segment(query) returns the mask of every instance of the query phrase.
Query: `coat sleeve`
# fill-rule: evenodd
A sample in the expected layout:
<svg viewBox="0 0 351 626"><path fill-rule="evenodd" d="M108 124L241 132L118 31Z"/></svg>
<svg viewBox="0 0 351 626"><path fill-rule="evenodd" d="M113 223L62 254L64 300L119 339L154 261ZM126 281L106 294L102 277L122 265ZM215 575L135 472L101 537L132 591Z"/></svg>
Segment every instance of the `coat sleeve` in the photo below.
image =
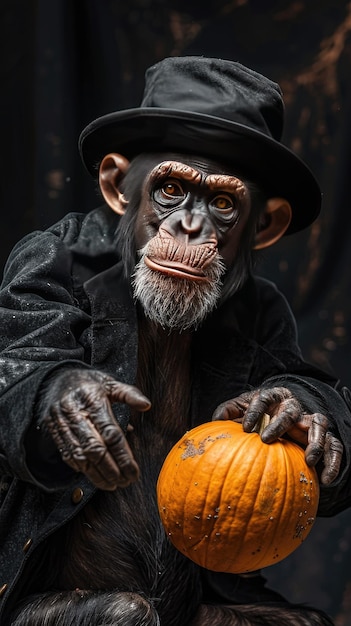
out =
<svg viewBox="0 0 351 626"><path fill-rule="evenodd" d="M289 388L307 412L312 413L319 412L327 416L330 426L330 431L343 443L344 451L342 467L338 478L329 487L321 486L319 516L332 516L351 506L350 454L351 450L351 398L350 393L340 382L336 377L306 362L303 358L299 347L295 319L285 298L271 282L263 281L258 283L261 287L260 291L257 336L259 342L267 352L271 353L283 363L285 371L271 375L267 374L261 382L260 387L283 386Z"/></svg>
<svg viewBox="0 0 351 626"><path fill-rule="evenodd" d="M24 445L26 433L35 419L35 408L38 391L43 381L55 368L84 367L84 348L80 338L90 323L90 316L77 306L71 273L71 257L68 245L78 234L78 221L72 218L45 232L35 232L22 239L14 248L6 264L0 291L0 473L16 477L26 481L37 482L28 468ZM50 441L47 446L47 453L50 457Z"/></svg>

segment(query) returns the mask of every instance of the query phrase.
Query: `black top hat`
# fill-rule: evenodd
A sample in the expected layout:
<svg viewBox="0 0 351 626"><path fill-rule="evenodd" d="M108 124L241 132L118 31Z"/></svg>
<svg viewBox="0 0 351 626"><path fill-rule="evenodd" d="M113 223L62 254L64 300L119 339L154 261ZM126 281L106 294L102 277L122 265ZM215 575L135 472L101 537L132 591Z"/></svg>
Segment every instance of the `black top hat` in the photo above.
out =
<svg viewBox="0 0 351 626"><path fill-rule="evenodd" d="M79 148L82 159L89 172L96 178L97 166L106 153L119 152L130 158L144 152L174 151L203 156L229 164L260 183L268 195L285 197L292 205L293 216L287 233L292 233L309 226L321 211L321 194L319 186L308 166L281 142L284 117L284 105L279 85L239 63L221 59L190 56L167 58L149 68L146 72L144 96L140 107L110 113L95 120L82 131L79 140Z"/></svg>

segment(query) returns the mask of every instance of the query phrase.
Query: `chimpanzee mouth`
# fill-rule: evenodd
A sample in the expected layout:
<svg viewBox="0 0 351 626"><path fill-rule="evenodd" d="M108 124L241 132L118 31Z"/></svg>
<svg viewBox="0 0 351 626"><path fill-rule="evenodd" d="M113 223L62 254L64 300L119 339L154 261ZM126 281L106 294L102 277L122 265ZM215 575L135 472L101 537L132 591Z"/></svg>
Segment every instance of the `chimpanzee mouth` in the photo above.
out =
<svg viewBox="0 0 351 626"><path fill-rule="evenodd" d="M168 235L157 235L151 239L145 247L143 256L146 266L150 269L166 275L190 280L207 282L212 273L212 267L217 255L217 247L212 242L194 245L190 245Z"/></svg>
<svg viewBox="0 0 351 626"><path fill-rule="evenodd" d="M158 259L157 261L145 255L144 260L145 264L152 270L160 272L167 275L181 278L185 278L198 281L208 281L209 279L201 269L196 267L190 267L186 265L168 260L164 262Z"/></svg>

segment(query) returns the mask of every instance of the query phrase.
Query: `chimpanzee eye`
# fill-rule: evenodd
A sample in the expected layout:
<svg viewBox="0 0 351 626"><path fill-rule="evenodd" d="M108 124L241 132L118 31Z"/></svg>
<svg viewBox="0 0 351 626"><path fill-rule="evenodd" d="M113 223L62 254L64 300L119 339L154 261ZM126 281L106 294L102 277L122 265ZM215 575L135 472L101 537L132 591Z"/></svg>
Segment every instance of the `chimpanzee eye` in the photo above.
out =
<svg viewBox="0 0 351 626"><path fill-rule="evenodd" d="M223 213L230 213L234 210L234 205L233 201L230 196L221 194L216 196L211 200L210 205L212 207L217 211Z"/></svg>
<svg viewBox="0 0 351 626"><path fill-rule="evenodd" d="M211 199L208 206L210 210L216 219L225 224L230 225L236 220L238 216L238 212L236 204L234 200L231 195L222 193L215 196Z"/></svg>
<svg viewBox="0 0 351 626"><path fill-rule="evenodd" d="M161 205L173 206L178 204L185 198L186 194L181 185L177 180L169 179L164 181L161 186L156 189L153 194L154 199Z"/></svg>
<svg viewBox="0 0 351 626"><path fill-rule="evenodd" d="M182 188L178 183L174 182L168 182L164 184L164 185L161 189L161 191L166 195L164 196L173 197L180 196L184 195Z"/></svg>

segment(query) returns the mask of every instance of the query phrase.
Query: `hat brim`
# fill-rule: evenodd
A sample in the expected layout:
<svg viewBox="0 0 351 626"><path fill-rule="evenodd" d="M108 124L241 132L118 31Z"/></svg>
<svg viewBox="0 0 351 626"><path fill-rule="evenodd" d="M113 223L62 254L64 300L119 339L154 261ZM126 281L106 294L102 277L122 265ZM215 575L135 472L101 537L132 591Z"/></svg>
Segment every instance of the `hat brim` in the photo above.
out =
<svg viewBox="0 0 351 626"><path fill-rule="evenodd" d="M269 197L285 197L292 205L292 219L286 234L297 232L309 226L319 215L321 208L321 191L316 179L309 168L299 157L283 144L262 133L244 125L208 115L178 110L151 107L129 109L105 115L91 122L82 132L79 139L79 149L82 160L89 173L96 179L100 160L110 152L119 152L129 159L144 152L176 151L182 153L199 155L235 166L261 185Z"/></svg>

